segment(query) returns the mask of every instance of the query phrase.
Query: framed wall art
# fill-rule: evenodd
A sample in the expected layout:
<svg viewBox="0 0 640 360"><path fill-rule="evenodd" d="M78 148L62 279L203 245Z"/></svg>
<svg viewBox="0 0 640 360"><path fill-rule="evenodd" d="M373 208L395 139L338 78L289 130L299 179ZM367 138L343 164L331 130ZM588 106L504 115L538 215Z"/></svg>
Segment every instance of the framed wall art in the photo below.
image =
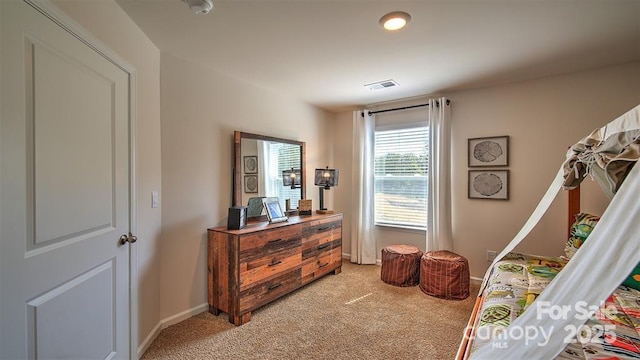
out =
<svg viewBox="0 0 640 360"><path fill-rule="evenodd" d="M509 136L497 136L495 137L472 138L468 139L468 167L486 167L509 166L508 159Z"/></svg>
<svg viewBox="0 0 640 360"><path fill-rule="evenodd" d="M256 156L244 156L243 161L244 159L244 173L247 174L256 174L258 171L258 157Z"/></svg>
<svg viewBox="0 0 640 360"><path fill-rule="evenodd" d="M509 200L509 170L468 170L468 198L473 199Z"/></svg>
<svg viewBox="0 0 640 360"><path fill-rule="evenodd" d="M244 192L247 193L258 193L258 177L255 175L245 175L244 178Z"/></svg>

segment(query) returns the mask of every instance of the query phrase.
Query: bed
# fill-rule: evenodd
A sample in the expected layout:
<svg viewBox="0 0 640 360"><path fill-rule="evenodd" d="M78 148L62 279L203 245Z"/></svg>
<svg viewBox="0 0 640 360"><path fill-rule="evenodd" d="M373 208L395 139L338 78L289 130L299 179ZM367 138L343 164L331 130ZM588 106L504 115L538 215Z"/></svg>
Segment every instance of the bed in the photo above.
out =
<svg viewBox="0 0 640 360"><path fill-rule="evenodd" d="M456 359L640 359L640 237L635 234L640 234L640 166L634 166L640 156L640 105L605 126L595 130L570 148L566 159L549 189L527 223L510 244L498 256L487 271L457 354ZM551 257L523 254L512 251L536 224L560 188L568 190L568 231L564 254ZM612 200L602 217L580 212L580 182L588 175L595 179Z"/></svg>

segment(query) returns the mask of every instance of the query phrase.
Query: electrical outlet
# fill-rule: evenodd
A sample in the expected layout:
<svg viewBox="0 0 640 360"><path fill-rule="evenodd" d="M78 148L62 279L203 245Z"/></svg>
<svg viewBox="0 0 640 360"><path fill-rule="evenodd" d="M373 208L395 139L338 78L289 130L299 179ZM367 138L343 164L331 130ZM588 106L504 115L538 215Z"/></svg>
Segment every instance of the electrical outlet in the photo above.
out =
<svg viewBox="0 0 640 360"><path fill-rule="evenodd" d="M487 253L487 261L489 262L493 262L495 259L497 255L497 252L495 251L488 250Z"/></svg>

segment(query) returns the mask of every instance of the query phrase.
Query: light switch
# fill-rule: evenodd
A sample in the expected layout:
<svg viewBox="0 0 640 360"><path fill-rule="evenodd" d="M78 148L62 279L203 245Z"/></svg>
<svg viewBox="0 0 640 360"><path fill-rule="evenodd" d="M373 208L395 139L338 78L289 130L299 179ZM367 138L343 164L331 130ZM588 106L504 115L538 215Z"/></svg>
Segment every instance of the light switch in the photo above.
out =
<svg viewBox="0 0 640 360"><path fill-rule="evenodd" d="M159 193L156 191L152 191L152 202L151 204L152 208L158 208L159 206Z"/></svg>

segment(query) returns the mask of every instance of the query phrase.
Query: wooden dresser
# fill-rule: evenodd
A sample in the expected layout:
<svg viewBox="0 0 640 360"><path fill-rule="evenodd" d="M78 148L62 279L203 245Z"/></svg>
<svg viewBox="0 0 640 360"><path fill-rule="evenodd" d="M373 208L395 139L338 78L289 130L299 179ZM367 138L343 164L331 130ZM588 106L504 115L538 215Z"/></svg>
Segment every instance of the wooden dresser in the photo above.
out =
<svg viewBox="0 0 640 360"><path fill-rule="evenodd" d="M227 230L226 226L208 229L208 293L209 311L216 316L221 310L229 315L229 321L238 326L250 321L252 311L328 273L340 274L341 270L342 242L342 214L299 216L290 217L287 222L272 224L265 222L250 223L242 230Z"/></svg>

